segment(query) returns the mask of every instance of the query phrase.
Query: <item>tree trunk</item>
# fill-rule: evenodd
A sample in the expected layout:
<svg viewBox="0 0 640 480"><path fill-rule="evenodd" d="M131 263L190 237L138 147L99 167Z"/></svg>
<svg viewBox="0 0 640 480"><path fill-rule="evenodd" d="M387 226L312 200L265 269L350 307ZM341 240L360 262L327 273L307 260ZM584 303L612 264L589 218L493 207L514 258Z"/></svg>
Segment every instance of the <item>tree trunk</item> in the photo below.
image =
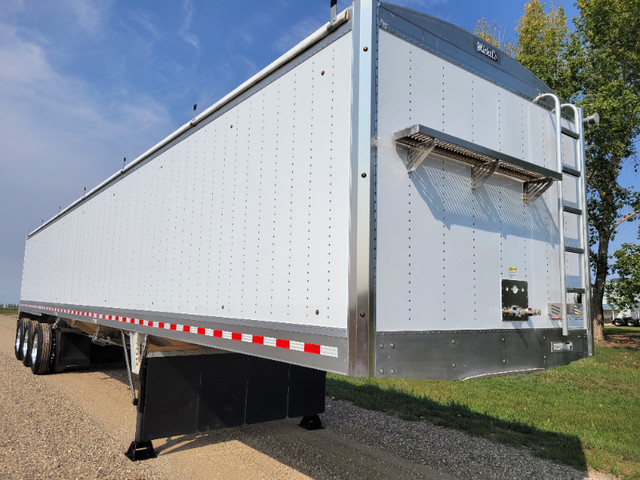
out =
<svg viewBox="0 0 640 480"><path fill-rule="evenodd" d="M599 232L599 239L598 250L596 258L596 265L595 280L592 290L592 302L591 309L594 340L595 345L601 346L605 343L604 332L604 314L603 307L604 289L608 271L608 251L610 236L607 232Z"/></svg>

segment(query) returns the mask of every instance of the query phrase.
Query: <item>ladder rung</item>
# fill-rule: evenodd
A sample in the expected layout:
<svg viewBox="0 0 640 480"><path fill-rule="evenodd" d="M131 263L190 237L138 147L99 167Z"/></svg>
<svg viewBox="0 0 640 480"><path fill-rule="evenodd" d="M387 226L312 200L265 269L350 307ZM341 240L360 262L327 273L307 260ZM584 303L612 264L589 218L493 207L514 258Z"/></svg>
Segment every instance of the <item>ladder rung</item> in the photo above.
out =
<svg viewBox="0 0 640 480"><path fill-rule="evenodd" d="M579 139L579 133L564 127L561 128L562 133L575 139Z"/></svg>
<svg viewBox="0 0 640 480"><path fill-rule="evenodd" d="M578 208L565 204L563 204L563 210L566 212L571 213L577 215L582 215L582 209Z"/></svg>
<svg viewBox="0 0 640 480"><path fill-rule="evenodd" d="M569 246L565 246L565 252L579 254L584 254L584 249L580 247Z"/></svg>
<svg viewBox="0 0 640 480"><path fill-rule="evenodd" d="M567 293L574 293L583 294L585 293L585 289L581 287L567 287Z"/></svg>
<svg viewBox="0 0 640 480"><path fill-rule="evenodd" d="M563 163L562 168L563 172L576 177L580 177L582 173L578 170L568 165L564 164Z"/></svg>

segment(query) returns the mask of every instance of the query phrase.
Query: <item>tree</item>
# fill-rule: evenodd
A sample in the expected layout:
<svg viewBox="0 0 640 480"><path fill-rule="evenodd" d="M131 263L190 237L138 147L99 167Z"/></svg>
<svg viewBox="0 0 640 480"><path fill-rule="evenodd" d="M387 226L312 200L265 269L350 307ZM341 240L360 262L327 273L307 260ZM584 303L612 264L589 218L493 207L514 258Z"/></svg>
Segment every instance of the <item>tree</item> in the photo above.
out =
<svg viewBox="0 0 640 480"><path fill-rule="evenodd" d="M564 54L569 47L570 31L567 25L567 20L563 7L552 8L545 15L545 4L537 0L533 0L524 5L525 13L516 26L517 42L513 50L515 59L529 69L562 98L570 98L577 90L575 81L571 81L571 70L568 62Z"/></svg>
<svg viewBox="0 0 640 480"><path fill-rule="evenodd" d="M578 0L577 5L581 14L574 21L576 29L571 39L571 45L566 54L574 56L571 62L572 76L579 88L573 97L589 113L598 112L602 120L599 125L587 129L585 133L587 166L588 208L590 227L590 244L595 248L592 252L592 264L595 278L592 287L592 310L594 314L594 334L597 344L603 340L604 317L602 304L609 267L609 245L621 223L635 220L640 212L640 196L638 191L621 187L619 180L621 172L633 161L637 166L636 147L635 142L640 132L640 3L636 0Z"/></svg>
<svg viewBox="0 0 640 480"><path fill-rule="evenodd" d="M609 247L618 227L625 222L635 220L640 212L640 195L636 190L622 188L619 181L621 172L633 162L637 165L636 142L640 128L640 2L636 0L578 0L579 16L574 19L575 30L570 33L562 7L552 9L545 15L545 4L537 0L531 0L525 7L525 13L516 28L517 36L514 57L540 78L563 98L582 106L587 115L598 112L602 120L599 125L585 129L589 227L593 277L591 310L593 315L594 337L597 344L602 343L604 319L602 303L609 269Z"/></svg>
<svg viewBox="0 0 640 480"><path fill-rule="evenodd" d="M607 283L606 289L609 300L621 309L633 309L637 307L640 296L640 245L628 243L624 243L619 250L614 253L615 260L611 270L619 275Z"/></svg>

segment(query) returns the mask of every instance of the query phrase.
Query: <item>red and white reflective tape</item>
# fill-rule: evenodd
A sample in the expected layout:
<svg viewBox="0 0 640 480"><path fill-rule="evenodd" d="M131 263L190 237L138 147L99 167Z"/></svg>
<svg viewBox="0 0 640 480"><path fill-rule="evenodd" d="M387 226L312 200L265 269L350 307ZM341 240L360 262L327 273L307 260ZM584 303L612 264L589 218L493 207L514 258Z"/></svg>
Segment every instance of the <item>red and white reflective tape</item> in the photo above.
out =
<svg viewBox="0 0 640 480"><path fill-rule="evenodd" d="M25 304L21 304L22 307L31 308L58 313L68 314L96 319L109 320L143 326L212 337L290 350L337 358L339 353L337 347L272 337L207 328L167 322L153 321L130 317L95 313L61 308Z"/></svg>

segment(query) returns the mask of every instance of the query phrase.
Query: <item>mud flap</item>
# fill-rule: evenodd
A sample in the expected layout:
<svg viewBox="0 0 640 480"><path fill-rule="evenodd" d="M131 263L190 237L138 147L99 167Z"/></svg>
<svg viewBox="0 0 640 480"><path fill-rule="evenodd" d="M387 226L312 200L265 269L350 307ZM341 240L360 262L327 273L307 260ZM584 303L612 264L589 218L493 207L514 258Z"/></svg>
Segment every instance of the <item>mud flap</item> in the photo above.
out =
<svg viewBox="0 0 640 480"><path fill-rule="evenodd" d="M141 455L136 455L139 446L152 449L151 440L166 437L207 431L222 428L282 419L289 417L310 417L324 412L324 405L326 372L235 353L149 357L143 360L140 373L140 389L135 440L126 455L133 460L141 459Z"/></svg>

